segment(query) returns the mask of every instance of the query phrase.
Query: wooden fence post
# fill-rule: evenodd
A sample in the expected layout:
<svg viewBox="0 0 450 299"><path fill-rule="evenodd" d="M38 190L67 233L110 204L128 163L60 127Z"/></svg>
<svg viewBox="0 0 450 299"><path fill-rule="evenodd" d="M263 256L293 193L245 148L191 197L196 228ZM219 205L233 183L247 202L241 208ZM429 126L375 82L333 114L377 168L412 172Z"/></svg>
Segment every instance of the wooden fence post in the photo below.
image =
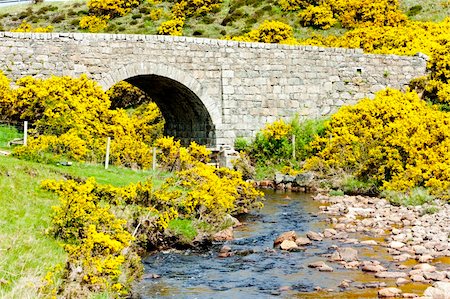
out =
<svg viewBox="0 0 450 299"><path fill-rule="evenodd" d="M110 144L111 138L109 137L108 136L107 141L106 153L105 162L105 169L108 169L109 163L110 148Z"/></svg>
<svg viewBox="0 0 450 299"><path fill-rule="evenodd" d="M27 146L28 128L28 121L24 121L24 138L23 145L26 146Z"/></svg>

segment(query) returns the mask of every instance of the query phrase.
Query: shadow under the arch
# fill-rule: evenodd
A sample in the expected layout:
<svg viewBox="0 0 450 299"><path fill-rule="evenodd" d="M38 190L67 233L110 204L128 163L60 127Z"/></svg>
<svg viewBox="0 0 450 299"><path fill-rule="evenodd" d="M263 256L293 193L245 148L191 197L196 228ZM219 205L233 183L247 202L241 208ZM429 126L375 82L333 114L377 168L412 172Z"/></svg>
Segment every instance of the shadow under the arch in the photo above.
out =
<svg viewBox="0 0 450 299"><path fill-rule="evenodd" d="M141 89L150 96L160 109L165 121L164 135L173 136L184 145L188 145L192 140L203 145L212 146L216 146L215 126L207 109L199 97L182 83L166 77L155 75L140 75L123 80Z"/></svg>

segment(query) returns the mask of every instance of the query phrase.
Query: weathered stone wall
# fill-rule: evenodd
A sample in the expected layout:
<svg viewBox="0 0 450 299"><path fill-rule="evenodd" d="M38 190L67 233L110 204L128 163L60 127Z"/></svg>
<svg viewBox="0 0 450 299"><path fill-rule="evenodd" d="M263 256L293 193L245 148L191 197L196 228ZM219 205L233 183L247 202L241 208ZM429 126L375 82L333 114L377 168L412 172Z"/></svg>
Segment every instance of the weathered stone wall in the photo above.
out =
<svg viewBox="0 0 450 299"><path fill-rule="evenodd" d="M181 124L171 126L185 135L205 127L213 131L201 132L201 141L220 144L230 144L237 136L251 136L267 122L271 122L280 117L289 118L298 113L302 117L314 118L328 115L343 105L352 104L362 97L373 97L375 92L385 87L403 88L410 79L425 74L426 60L418 55L414 57L364 54L361 50L357 50L251 43L182 37L135 35L122 35L63 33L36 34L0 32L0 69L13 79L28 75L43 77L54 75L78 76L85 73L106 88L121 80L138 81L141 88L150 91L159 81L154 79L151 84L145 84L144 76L155 75L151 78L167 78L178 84L173 90L166 83L165 90L153 95L169 119L175 120L182 117L182 111L191 109ZM176 100L167 101L162 97L170 93ZM184 109L172 109L178 102ZM200 124L195 118L201 119Z"/></svg>

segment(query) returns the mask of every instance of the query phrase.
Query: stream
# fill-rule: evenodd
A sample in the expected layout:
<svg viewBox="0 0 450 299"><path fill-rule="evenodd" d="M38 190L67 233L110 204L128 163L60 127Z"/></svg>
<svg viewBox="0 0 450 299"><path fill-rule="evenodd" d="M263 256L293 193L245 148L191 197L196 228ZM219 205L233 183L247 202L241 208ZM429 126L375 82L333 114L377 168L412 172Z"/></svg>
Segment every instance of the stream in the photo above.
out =
<svg viewBox="0 0 450 299"><path fill-rule="evenodd" d="M395 285L395 280L381 280L358 270L345 269L335 264L327 263L334 268L334 272L320 272L315 269L308 268L308 264L318 261L328 261L324 255L333 253L332 245L343 245L327 238L310 246L305 251L289 252L273 249L273 241L283 232L294 230L300 237L309 231L320 232L331 225L325 221L327 216L319 214L319 206L324 204L312 200L310 194L266 191L265 207L261 210L238 219L246 225L235 228L234 233L235 240L224 243L216 243L206 251L187 250L183 251L172 250L155 253L143 259L146 274L155 274L161 277L155 279L149 278L143 280L136 286L135 291L140 298L300 298L377 298L377 288L363 288L362 284L383 281L389 286ZM389 260L389 256L383 247L367 247L357 244L349 245L358 250L361 259ZM235 255L225 258L219 258L218 253L224 244L230 246ZM354 288L344 291L337 286L345 279L355 281ZM405 287L409 291L421 291L422 285L413 284ZM363 240L365 236L352 236ZM319 292L315 287L321 287Z"/></svg>

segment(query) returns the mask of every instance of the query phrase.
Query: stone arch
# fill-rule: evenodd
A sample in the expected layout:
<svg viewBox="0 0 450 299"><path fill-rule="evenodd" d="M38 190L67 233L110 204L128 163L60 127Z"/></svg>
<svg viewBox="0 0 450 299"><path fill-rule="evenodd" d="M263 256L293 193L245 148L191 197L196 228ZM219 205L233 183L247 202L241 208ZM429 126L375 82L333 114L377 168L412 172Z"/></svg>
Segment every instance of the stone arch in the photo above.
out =
<svg viewBox="0 0 450 299"><path fill-rule="evenodd" d="M221 123L221 116L218 105L213 101L199 81L186 72L171 66L163 64L151 63L133 63L111 71L103 75L99 83L106 90L118 82L124 80L138 87L148 93L159 107L166 121L165 134L173 136L186 144L191 141L195 141L201 144L212 145L216 145L216 135L215 133L217 125Z"/></svg>

